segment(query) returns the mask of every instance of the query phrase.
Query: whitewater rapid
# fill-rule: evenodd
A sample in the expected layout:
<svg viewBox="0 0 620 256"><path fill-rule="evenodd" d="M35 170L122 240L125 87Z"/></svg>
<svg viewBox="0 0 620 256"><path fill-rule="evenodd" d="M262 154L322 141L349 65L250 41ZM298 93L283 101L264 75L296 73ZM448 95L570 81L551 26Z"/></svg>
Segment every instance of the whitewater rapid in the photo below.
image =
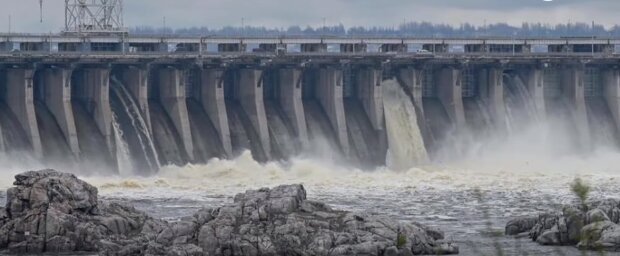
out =
<svg viewBox="0 0 620 256"><path fill-rule="evenodd" d="M236 158L228 160L214 159L205 165L165 166L157 175L150 177L126 176L78 176L99 188L99 194L103 198L127 201L154 216L173 220L192 214L199 208L219 206L232 201L234 195L245 190L294 183L305 184L310 199L324 201L338 209L384 214L403 221L416 221L439 228L446 232L448 239L458 243L462 248L462 255L480 255L475 250L492 251L496 240L486 234L501 232L507 220L513 217L529 215L556 209L561 205L575 200L568 186L576 177L580 177L593 187L592 198L608 197L620 194L620 173L617 168L620 164L620 154L612 152L598 152L586 157L573 156L549 161L542 165L538 161L518 162L516 157L509 162L486 161L461 161L449 164L431 164L399 171L382 168L363 170L326 160L301 157L285 162L258 163L247 150ZM13 175L24 170L37 169L36 164L29 167L14 163L3 166L0 172L0 191L4 191L11 186ZM525 240L517 240L531 253L547 253L551 249L530 244ZM512 238L503 237L498 241L507 251L516 250L517 246ZM563 248L565 255L579 255L570 248ZM0 203L4 200L4 192L0 192Z"/></svg>

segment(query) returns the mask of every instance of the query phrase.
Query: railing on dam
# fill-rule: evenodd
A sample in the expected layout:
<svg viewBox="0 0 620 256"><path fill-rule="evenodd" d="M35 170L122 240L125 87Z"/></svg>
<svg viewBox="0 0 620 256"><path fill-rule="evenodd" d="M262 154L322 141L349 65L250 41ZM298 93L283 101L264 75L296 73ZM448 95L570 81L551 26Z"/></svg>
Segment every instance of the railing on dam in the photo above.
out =
<svg viewBox="0 0 620 256"><path fill-rule="evenodd" d="M505 55L539 53L562 53L566 54L579 53L595 53L612 54L619 51L620 38L575 37L567 38L503 38L499 37L477 38L435 38L358 36L338 37L281 36L271 37L233 37L211 36L198 37L170 36L112 35L108 36L86 35L43 35L21 34L0 34L0 52L108 52L137 54L183 52L204 54L241 53L319 53L324 54L355 53L362 54L385 53L454 54L492 54Z"/></svg>
<svg viewBox="0 0 620 256"><path fill-rule="evenodd" d="M299 58L334 58L338 59L357 58L389 58L412 59L466 59L470 58L481 59L545 59L564 58L589 59L613 59L620 58L620 53L602 52L587 53L583 52L534 52L494 53L490 52L484 53L460 52L438 52L434 53L426 52L336 52L287 52L283 53L267 52L121 52L99 51L80 52L70 51L18 51L4 52L0 51L0 58L9 59L63 58L76 59L82 58L115 59L133 59L172 58L179 59L202 58L233 58L238 57L261 58Z"/></svg>

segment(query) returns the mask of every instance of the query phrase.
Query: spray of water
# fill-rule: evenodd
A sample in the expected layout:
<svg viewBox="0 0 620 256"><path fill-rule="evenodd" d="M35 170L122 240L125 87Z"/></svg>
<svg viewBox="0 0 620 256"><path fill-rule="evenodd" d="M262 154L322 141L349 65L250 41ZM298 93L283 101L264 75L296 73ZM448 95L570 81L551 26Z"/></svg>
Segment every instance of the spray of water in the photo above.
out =
<svg viewBox="0 0 620 256"><path fill-rule="evenodd" d="M416 111L413 104L400 86L396 81L388 81L384 83L383 95L384 101L384 108L389 147L386 161L389 168L396 170L404 170L425 164L429 161L428 155L426 151L420 129L417 123Z"/></svg>
<svg viewBox="0 0 620 256"><path fill-rule="evenodd" d="M134 168L132 162L131 154L128 146L126 142L123 138L123 135L117 120L116 114L113 113L112 118L113 116L113 122L112 122L116 148L116 155L117 167L120 175L125 177L129 176L133 174Z"/></svg>
<svg viewBox="0 0 620 256"><path fill-rule="evenodd" d="M112 76L111 90L119 96L119 99L125 113L130 118L131 126L136 132L138 141L140 145L141 151L148 165L150 170L156 170L160 168L160 163L158 155L154 145L153 139L143 116L137 104L131 95L118 79L114 76ZM116 127L120 132L120 127L117 122L115 122L118 127Z"/></svg>
<svg viewBox="0 0 620 256"><path fill-rule="evenodd" d="M341 158L331 150L328 143L320 139L314 139L316 154L303 154L284 163L277 162L259 163L253 160L251 154L247 151L232 160L214 159L205 165L164 166L158 175L151 177L84 177L90 182L101 187L103 193L117 193L124 196L151 196L200 195L205 190L229 195L247 189L289 183L303 183L313 187L314 191L327 190L358 191L362 194L367 190L412 189L456 189L479 187L496 190L507 189L522 189L546 187L557 189L567 185L577 175L599 180L603 183L619 178L620 155L617 150L605 149L583 154L569 142L574 135L566 118L552 116L539 122L532 118L510 134L494 132L469 144L465 153L461 155L446 155L443 163L421 164L428 160L421 138L413 105L396 83L386 83L384 93L386 121L390 151L390 166L371 170L356 169L341 163ZM6 157L0 158L2 189L9 186L15 173L39 167L17 163ZM147 190L149 195L135 193L127 188ZM448 143L445 147L454 147Z"/></svg>

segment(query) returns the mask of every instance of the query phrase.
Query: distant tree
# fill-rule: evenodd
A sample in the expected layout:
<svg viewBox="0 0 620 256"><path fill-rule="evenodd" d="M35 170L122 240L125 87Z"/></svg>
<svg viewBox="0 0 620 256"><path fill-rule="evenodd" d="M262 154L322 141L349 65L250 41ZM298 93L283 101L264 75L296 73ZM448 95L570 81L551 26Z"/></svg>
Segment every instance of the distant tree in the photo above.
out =
<svg viewBox="0 0 620 256"><path fill-rule="evenodd" d="M277 36L281 35L312 36L322 35L333 36L361 35L366 36L397 36L438 37L450 36L455 37L475 37L486 36L509 37L515 36L528 37L554 37L579 36L620 37L620 25L615 25L608 28L600 24L590 24L581 22L561 24L523 23L519 26L515 26L505 23L497 23L484 26L476 26L469 23L463 23L458 25L438 24L414 21L403 23L395 27L367 27L355 26L347 28L342 24L332 26L320 27L307 26L303 28L299 26L291 26L286 29L282 28L270 28L262 26L247 26L243 27L227 26L217 29L210 29L206 27L168 28L141 26L130 28L130 33L134 34L153 35L172 34L190 36L218 35L227 36Z"/></svg>

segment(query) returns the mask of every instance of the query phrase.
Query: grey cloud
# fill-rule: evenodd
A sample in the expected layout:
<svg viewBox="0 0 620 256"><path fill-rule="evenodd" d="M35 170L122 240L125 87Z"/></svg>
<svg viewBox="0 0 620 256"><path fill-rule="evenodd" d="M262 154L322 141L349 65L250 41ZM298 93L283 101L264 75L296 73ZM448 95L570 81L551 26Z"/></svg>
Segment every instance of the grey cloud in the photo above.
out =
<svg viewBox="0 0 620 256"><path fill-rule="evenodd" d="M477 24L484 22L508 22L514 24L525 22L562 23L569 20L576 21L589 22L593 19L600 23L613 26L616 22L616 11L620 9L620 0L555 0L551 2L540 0L302 0L125 0L125 22L127 26L139 26L143 25L162 26L164 15L168 26L175 27L203 26L220 27L228 25L239 26L243 17L248 25L275 27L287 27L291 25L304 25L320 26L324 17L329 25L341 23L348 27L353 26L396 26L404 20L411 21L429 21L437 23L458 24L466 22ZM60 30L64 23L63 0L44 0L44 23L38 23L38 0L1 0L4 4L0 11L0 31L6 31L8 16L12 15L13 31L45 32Z"/></svg>

